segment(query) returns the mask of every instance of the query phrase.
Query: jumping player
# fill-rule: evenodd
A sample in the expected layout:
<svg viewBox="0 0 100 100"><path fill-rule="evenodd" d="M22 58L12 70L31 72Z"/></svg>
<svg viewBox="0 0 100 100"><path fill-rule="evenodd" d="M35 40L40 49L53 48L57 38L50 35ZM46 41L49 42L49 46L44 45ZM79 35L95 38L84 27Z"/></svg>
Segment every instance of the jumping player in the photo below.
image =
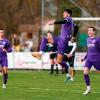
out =
<svg viewBox="0 0 100 100"><path fill-rule="evenodd" d="M60 39L58 41L58 50L57 59L57 63L64 67L65 68L69 69L68 68L68 67L65 61L63 61L63 56L65 52L68 48L68 42L70 39L72 34L73 28L73 21L71 17L72 13L73 12L69 9L65 9L63 13L63 17L64 19L57 21L52 21L48 24L50 25L55 24L62 24L61 31ZM68 75L67 73L67 77L70 77Z"/></svg>
<svg viewBox="0 0 100 100"><path fill-rule="evenodd" d="M7 72L8 63L7 56L7 52L11 52L12 50L9 40L4 37L4 30L2 29L0 29L0 65L2 66L3 80L3 88L6 88L6 85L8 77L8 70Z"/></svg>
<svg viewBox="0 0 100 100"><path fill-rule="evenodd" d="M82 58L82 61L86 59L86 61L84 67L84 79L86 84L86 88L87 88L85 92L82 94L85 95L91 92L90 80L89 75L89 71L93 65L95 69L99 71L100 71L100 37L96 37L95 35L96 33L96 29L92 26L91 25L88 29L88 33L87 46L88 49L87 54L84 58L83 60Z"/></svg>

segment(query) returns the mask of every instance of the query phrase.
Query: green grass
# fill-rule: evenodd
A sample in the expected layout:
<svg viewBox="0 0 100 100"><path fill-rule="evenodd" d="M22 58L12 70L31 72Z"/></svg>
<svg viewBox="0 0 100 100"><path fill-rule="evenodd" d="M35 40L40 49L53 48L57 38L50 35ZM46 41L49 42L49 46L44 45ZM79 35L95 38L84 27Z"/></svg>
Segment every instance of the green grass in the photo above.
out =
<svg viewBox="0 0 100 100"><path fill-rule="evenodd" d="M52 75L49 74L49 71L16 71L12 70L14 71L9 71L9 78L8 82L7 89L2 89L2 78L0 75L0 100L100 100L100 74L96 73L97 72L92 72L90 73L91 79L92 93L88 95L84 96L81 94L84 92L85 88L85 84L83 79L83 75L82 72L76 72L75 81L73 82L64 83L65 75L59 74L58 76Z"/></svg>

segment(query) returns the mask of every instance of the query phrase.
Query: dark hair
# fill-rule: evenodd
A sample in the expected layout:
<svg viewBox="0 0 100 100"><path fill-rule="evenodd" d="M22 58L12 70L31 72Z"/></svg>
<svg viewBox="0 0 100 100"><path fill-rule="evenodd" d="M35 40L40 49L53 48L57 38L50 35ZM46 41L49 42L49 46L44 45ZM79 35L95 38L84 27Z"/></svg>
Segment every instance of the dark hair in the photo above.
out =
<svg viewBox="0 0 100 100"><path fill-rule="evenodd" d="M72 10L68 9L63 10L70 14L71 17L72 14Z"/></svg>
<svg viewBox="0 0 100 100"><path fill-rule="evenodd" d="M0 30L5 30L2 28L0 28Z"/></svg>
<svg viewBox="0 0 100 100"><path fill-rule="evenodd" d="M51 33L52 35L52 32L50 30L46 33Z"/></svg>
<svg viewBox="0 0 100 100"><path fill-rule="evenodd" d="M93 29L93 31L96 31L96 28L92 26L90 26L88 27Z"/></svg>

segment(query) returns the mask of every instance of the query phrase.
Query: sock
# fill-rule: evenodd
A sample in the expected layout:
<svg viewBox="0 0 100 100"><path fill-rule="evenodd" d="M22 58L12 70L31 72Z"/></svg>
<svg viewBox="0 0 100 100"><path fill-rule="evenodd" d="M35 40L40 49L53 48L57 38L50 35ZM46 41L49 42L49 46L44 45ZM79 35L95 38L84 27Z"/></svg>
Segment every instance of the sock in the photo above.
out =
<svg viewBox="0 0 100 100"><path fill-rule="evenodd" d="M84 79L86 84L86 86L90 86L90 79L88 74L86 75L84 75Z"/></svg>
<svg viewBox="0 0 100 100"><path fill-rule="evenodd" d="M58 74L58 64L56 64L56 74Z"/></svg>
<svg viewBox="0 0 100 100"><path fill-rule="evenodd" d="M51 64L51 73L49 74L53 74L54 64Z"/></svg>
<svg viewBox="0 0 100 100"><path fill-rule="evenodd" d="M8 74L4 74L4 78L3 76L4 80L4 84L8 83L7 82L8 76Z"/></svg>
<svg viewBox="0 0 100 100"><path fill-rule="evenodd" d="M68 74L67 72L66 77L70 77L69 72Z"/></svg>
<svg viewBox="0 0 100 100"><path fill-rule="evenodd" d="M89 86L87 86L87 90L91 90L91 87Z"/></svg>
<svg viewBox="0 0 100 100"><path fill-rule="evenodd" d="M63 61L60 63L61 67L62 65L64 69L65 68L66 75L68 72L68 64L67 66L66 62Z"/></svg>

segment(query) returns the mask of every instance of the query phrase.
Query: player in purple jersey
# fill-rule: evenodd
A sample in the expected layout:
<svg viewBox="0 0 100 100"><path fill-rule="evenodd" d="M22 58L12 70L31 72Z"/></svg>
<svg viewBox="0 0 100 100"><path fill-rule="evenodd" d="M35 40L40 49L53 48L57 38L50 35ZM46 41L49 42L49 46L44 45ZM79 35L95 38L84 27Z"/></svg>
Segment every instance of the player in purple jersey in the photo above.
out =
<svg viewBox="0 0 100 100"><path fill-rule="evenodd" d="M12 50L9 40L4 37L4 30L2 29L0 29L0 65L2 66L3 78L3 88L6 88L6 85L8 77L8 69L7 71L8 63L7 56L7 52L11 52Z"/></svg>
<svg viewBox="0 0 100 100"><path fill-rule="evenodd" d="M73 26L74 26L72 18L71 19L72 11L69 9L65 9L63 13L63 18L65 19L57 21L52 21L48 24L50 25L55 24L62 24L61 31L60 39L58 41L58 48L57 63L59 64L65 68L69 68L68 67L65 61L63 61L63 56L66 51L68 48L68 42L71 38L71 37L73 30ZM67 79L69 77L67 74Z"/></svg>
<svg viewBox="0 0 100 100"><path fill-rule="evenodd" d="M32 57L33 56L37 58L40 58L41 57L43 53L48 52L49 52L50 56L51 67L51 71L50 74L53 74L54 70L54 66L56 66L56 74L58 74L58 64L56 62L57 48L58 37L53 36L52 33L53 32L48 31L47 36L44 36L42 39L40 47L40 52L32 53Z"/></svg>
<svg viewBox="0 0 100 100"><path fill-rule="evenodd" d="M89 71L93 65L95 69L99 71L100 71L100 37L96 37L95 35L96 29L94 27L90 26L88 29L88 33L87 46L88 49L87 54L84 58L83 60L82 58L82 61L86 59L86 61L84 67L84 78L86 85L87 88L86 91L82 94L85 95L91 92L90 81L89 75Z"/></svg>

